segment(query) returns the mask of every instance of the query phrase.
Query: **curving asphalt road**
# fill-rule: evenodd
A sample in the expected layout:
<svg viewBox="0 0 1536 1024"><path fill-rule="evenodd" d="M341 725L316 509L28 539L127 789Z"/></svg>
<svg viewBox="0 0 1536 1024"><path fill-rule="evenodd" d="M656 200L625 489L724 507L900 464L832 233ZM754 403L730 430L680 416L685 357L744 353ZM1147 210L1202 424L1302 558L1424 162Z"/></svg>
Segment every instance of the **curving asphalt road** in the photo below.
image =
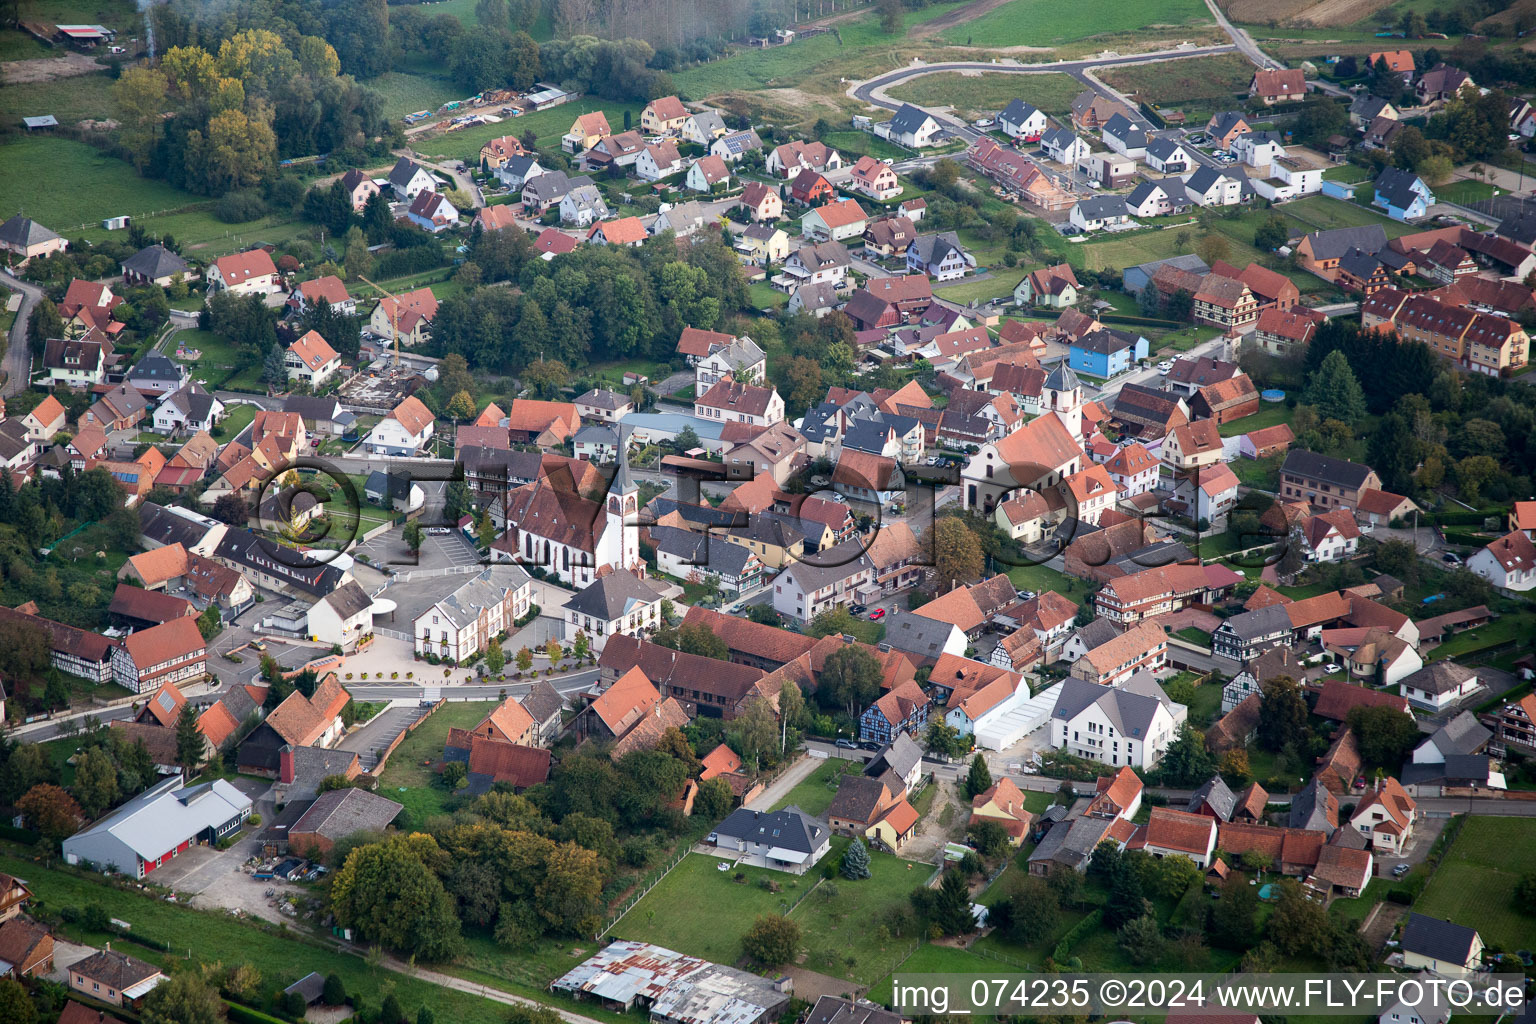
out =
<svg viewBox="0 0 1536 1024"><path fill-rule="evenodd" d="M41 288L16 278L6 269L4 285L22 294L22 302L10 330L3 363L6 374L5 383L0 395L10 397L19 394L30 384L30 356L27 339L27 330L34 305L44 295Z"/></svg>
<svg viewBox="0 0 1536 1024"><path fill-rule="evenodd" d="M988 61L934 63L899 68L850 87L847 94L861 102L891 110L897 110L902 103L885 97L884 92L891 87L924 75L947 72L977 72L1025 75L1066 73L1100 94L1114 95L1088 73L1100 68L1209 56L1233 52L1243 48L1231 43L1219 46L1199 47L1111 57L1037 64L995 63ZM953 134L972 141L983 133L964 122L928 109L930 114ZM1229 35L1236 31L1229 28Z"/></svg>

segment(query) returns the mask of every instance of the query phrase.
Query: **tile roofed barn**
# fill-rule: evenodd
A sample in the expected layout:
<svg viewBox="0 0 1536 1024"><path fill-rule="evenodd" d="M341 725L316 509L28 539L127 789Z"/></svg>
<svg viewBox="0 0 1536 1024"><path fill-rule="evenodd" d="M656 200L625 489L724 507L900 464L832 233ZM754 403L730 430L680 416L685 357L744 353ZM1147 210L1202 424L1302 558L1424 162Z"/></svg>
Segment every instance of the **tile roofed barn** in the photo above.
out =
<svg viewBox="0 0 1536 1024"><path fill-rule="evenodd" d="M306 840L326 850L337 841L358 832L381 832L404 809L403 805L362 789L344 788L322 793L302 816L289 827L290 843L302 844Z"/></svg>

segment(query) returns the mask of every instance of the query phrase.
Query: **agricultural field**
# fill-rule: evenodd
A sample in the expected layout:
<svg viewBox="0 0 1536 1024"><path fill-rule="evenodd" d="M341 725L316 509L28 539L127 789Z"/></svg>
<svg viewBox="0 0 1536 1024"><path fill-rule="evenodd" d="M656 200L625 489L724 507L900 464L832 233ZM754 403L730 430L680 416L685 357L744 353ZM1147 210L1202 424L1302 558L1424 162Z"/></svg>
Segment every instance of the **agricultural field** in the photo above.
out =
<svg viewBox="0 0 1536 1024"><path fill-rule="evenodd" d="M1536 923L1531 916L1518 910L1509 897L1521 877L1536 871L1536 820L1526 818L1469 816L1413 909L1420 913L1477 928L1486 944L1509 951L1529 946Z"/></svg>
<svg viewBox="0 0 1536 1024"><path fill-rule="evenodd" d="M958 45L970 45L974 40L988 46L1051 46L1122 33L1211 26L1212 20L1206 7L1197 0L1150 0L1135 4L1097 5L1090 16L1080 7L1051 0L1011 0L973 21L947 28L940 38Z"/></svg>
<svg viewBox="0 0 1536 1024"><path fill-rule="evenodd" d="M1213 113L1243 105L1254 67L1246 58L1236 54L1223 55L1160 62L1104 71L1099 75L1105 82L1127 94L1158 106L1181 109L1188 116L1190 124L1206 120Z"/></svg>
<svg viewBox="0 0 1536 1024"><path fill-rule="evenodd" d="M178 210L206 200L153 179L139 177L129 165L82 143L55 137L9 139L0 150L0 179L8 182L0 201L0 218L7 218L21 211L68 238L81 226L96 226L102 218L122 214L142 216L155 211ZM34 173L40 166L50 169L46 176Z"/></svg>
<svg viewBox="0 0 1536 1024"><path fill-rule="evenodd" d="M1083 84L1065 73L1028 74L988 73L969 75L956 72L945 72L915 78L889 90L890 98L926 106L951 106L958 110L973 113L999 111L1015 98L1023 99L1053 117L1069 114L1073 98L1083 91Z"/></svg>

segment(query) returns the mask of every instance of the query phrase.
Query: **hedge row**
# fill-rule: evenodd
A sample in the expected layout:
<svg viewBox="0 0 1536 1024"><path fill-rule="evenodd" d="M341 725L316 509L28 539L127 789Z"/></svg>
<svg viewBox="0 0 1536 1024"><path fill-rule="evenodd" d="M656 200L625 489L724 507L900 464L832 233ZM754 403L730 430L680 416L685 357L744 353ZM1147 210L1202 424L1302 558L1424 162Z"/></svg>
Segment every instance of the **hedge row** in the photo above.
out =
<svg viewBox="0 0 1536 1024"><path fill-rule="evenodd" d="M228 1019L236 1024L289 1024L282 1018L276 1017L255 1009L232 1002L226 999L227 1013Z"/></svg>
<svg viewBox="0 0 1536 1024"><path fill-rule="evenodd" d="M1506 514L1504 510L1497 509L1482 511L1454 511L1432 513L1431 518L1436 525L1445 526L1482 526L1485 520L1492 518L1500 518Z"/></svg>
<svg viewBox="0 0 1536 1024"><path fill-rule="evenodd" d="M1108 323L1120 323L1151 327L1162 329L1179 330L1189 326L1189 324L1177 321L1146 317L1132 314L1110 313L1103 313L1096 316L1100 321Z"/></svg>
<svg viewBox="0 0 1536 1024"><path fill-rule="evenodd" d="M1446 544L1461 545L1480 548L1488 544L1491 538L1482 534L1463 530L1443 530L1442 534Z"/></svg>
<svg viewBox="0 0 1536 1024"><path fill-rule="evenodd" d="M1064 934L1057 944L1053 952L1057 960L1063 959L1060 955L1064 949L1069 954L1074 945L1089 933L1098 929L1102 920L1103 912L1101 908L1095 910Z"/></svg>

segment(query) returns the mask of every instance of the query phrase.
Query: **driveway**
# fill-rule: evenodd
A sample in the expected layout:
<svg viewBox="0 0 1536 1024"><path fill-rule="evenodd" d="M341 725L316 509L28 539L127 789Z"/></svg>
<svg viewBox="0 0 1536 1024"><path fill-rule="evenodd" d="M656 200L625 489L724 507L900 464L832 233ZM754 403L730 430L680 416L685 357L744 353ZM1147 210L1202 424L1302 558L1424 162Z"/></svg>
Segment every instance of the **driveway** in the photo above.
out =
<svg viewBox="0 0 1536 1024"><path fill-rule="evenodd" d="M425 715L425 709L418 706L402 705L387 709L362 727L348 734L336 745L337 749L358 753L364 772L370 772L378 762L378 751L384 749L399 735Z"/></svg>
<svg viewBox="0 0 1536 1024"><path fill-rule="evenodd" d="M27 341L27 332L31 314L36 302L44 295L41 288L16 278L7 269L3 283L21 294L22 301L9 333L8 343L3 362L6 378L1 394L5 397L10 397L21 393L30 383L30 352Z"/></svg>

